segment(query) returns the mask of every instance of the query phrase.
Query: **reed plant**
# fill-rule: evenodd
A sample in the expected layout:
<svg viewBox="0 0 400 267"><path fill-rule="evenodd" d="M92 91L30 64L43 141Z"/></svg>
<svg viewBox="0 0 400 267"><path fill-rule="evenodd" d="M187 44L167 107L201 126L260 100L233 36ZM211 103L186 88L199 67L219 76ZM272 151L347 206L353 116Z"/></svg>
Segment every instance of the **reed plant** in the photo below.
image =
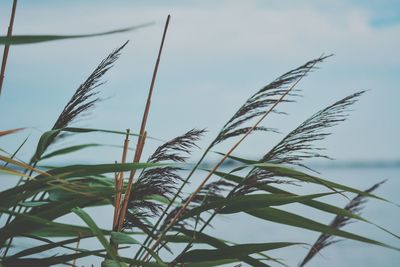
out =
<svg viewBox="0 0 400 267"><path fill-rule="evenodd" d="M339 237L399 251L399 248L343 229L351 220L373 225L392 236L399 238L396 234L362 217L360 211L368 198L378 199L386 205L389 201L373 193L382 183L377 184L366 190L359 189L325 179L307 165L307 159L329 158L317 143L328 136L332 127L347 119L350 108L365 92L357 92L340 100L317 112L287 134L274 146L257 160L233 155L237 148L256 131L268 133L276 130L265 126L270 115L281 112L276 109L280 104L294 102L298 95L297 84L331 56L320 56L282 75L250 96L225 124L194 164L188 162L192 151L200 149L197 143L207 132L203 129L192 129L164 143L145 159L143 153L146 142L154 142L153 136L164 138L161 134L147 135L146 127L158 70L170 20L168 16L164 29L139 132L74 127L75 120L97 105L99 100L97 96L102 84L102 78L118 59L126 44L112 51L77 89L62 111L50 130L42 134L31 159L25 163L17 157L25 141L12 153L1 149L0 159L3 163L0 168L3 175L21 177L16 186L0 191L0 211L2 218L0 231L1 257L0 266L52 266L56 265L81 266L78 259L91 256L100 258L103 266L211 266L245 264L253 266L272 266L285 265L284 261L270 256L269 251L279 249L289 250L294 246L305 246L308 250L303 259L299 259L299 266L304 266L323 249L335 243ZM207 233L216 217L240 214L246 214L249 221L257 219L321 233L314 245L286 239L276 242L266 239L264 243L235 243ZM72 165L45 167L43 163L50 158L63 158L94 145L82 144L54 149L59 140L83 133L90 134L96 133L113 134L121 142L121 159L117 162L106 162L102 164L84 164L77 162ZM328 224L285 210L285 205L294 203L311 208L317 214L331 214L332 222ZM111 228L103 230L88 213L88 208L113 206L109 216ZM1 43L7 45L56 40L53 36L0 36ZM229 150L217 153L220 157L214 166L204 165L205 160L229 139L234 141ZM295 184L305 187L312 185L320 187L320 193L298 195L286 189ZM350 202L343 207L330 204L322 199L333 194ZM75 214L83 222L79 225L57 220L67 214ZM0 130L0 138L4 140L11 135L27 129ZM98 248L87 248L81 241L87 239L98 240ZM135 139L133 159L128 163L131 150L130 139ZM18 247L16 240L28 240L29 247ZM199 180L198 186L188 193L188 184ZM221 166L228 160L236 164Z"/></svg>

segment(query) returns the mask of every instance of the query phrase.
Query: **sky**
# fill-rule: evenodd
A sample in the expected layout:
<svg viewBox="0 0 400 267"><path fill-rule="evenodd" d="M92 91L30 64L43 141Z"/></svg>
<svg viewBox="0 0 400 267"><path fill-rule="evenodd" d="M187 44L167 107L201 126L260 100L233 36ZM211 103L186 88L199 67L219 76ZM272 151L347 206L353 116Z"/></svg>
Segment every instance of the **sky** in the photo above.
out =
<svg viewBox="0 0 400 267"><path fill-rule="evenodd" d="M83 120L74 126L122 130L129 128L134 132L138 130L166 15L171 14L172 18L161 61L148 123L148 135L166 140L183 133L192 128L207 128L209 132L202 143L203 147L212 140L226 121L248 97L283 73L323 54L335 54L299 84L302 96L296 103L282 106L279 110L287 112L288 116L272 116L264 122L265 126L278 128L283 134L253 135L236 152L256 158L314 112L358 90L369 90L354 107L349 120L331 130L333 135L322 143L330 156L339 160L395 160L400 158L399 145L400 128L398 117L399 112L400 56L397 51L400 46L400 1L175 1L63 1L20 1L18 3L13 34L75 34L96 32L153 22L152 26L127 33L95 38L69 40L11 47L3 91L0 100L0 129L27 127L24 132L7 138L1 146L12 152L29 134L29 140L21 157L29 158L40 134L49 129L75 90L106 55L126 41L131 40L115 66L103 79L108 82L100 88L104 100ZM84 136L80 139L68 139L68 145L95 139L108 144L120 144L122 137L102 136ZM12 1L0 1L0 31L6 33ZM112 161L119 153L106 154L102 161ZM225 151L229 146L220 146L219 151ZM148 150L152 149L156 144L148 144Z"/></svg>
<svg viewBox="0 0 400 267"><path fill-rule="evenodd" d="M104 77L105 84L100 87L100 95L103 99L91 113L73 126L118 130L123 131L129 127L133 133L138 131L166 16L172 16L160 65L147 126L148 135L165 140L172 138L194 128L207 128L208 132L200 144L203 149L215 136L223 125L250 95L282 74L322 54L334 54L298 85L302 95L296 103L284 104L279 109L289 115L275 115L267 118L262 125L280 129L281 134L254 134L242 144L234 154L257 159L291 130L315 112L356 91L368 90L354 106L348 120L330 131L334 133L320 144L327 149L326 154L338 160L392 161L400 159L399 87L400 81L400 1L327 0L323 1L143 1L81 1L47 0L37 1L19 0L14 25L14 34L81 34L99 32L152 22L152 26L126 33L93 38L58 41L29 45L11 46L3 89L0 99L0 130L22 127L28 128L17 134L0 138L0 147L12 153L25 138L30 137L18 157L24 160L29 159L41 134L50 129L61 111L74 92L103 58L126 41L130 40L113 68ZM366 187L364 178L377 175L377 179L393 177L381 194L398 203L398 170L346 172L350 177L361 177L357 186ZM375 247L362 253L352 253L357 248L332 250L333 259L345 261L351 256L364 255L364 261L380 261L381 257L388 258L388 266L393 266L398 260L398 254L380 251ZM67 160L75 163L91 161L109 163L120 158L121 150L114 148L96 148L83 151ZM92 142L119 145L123 143L123 136L96 134L86 134L67 139L53 148ZM372 220L391 226L398 219L392 207L385 209L379 206ZM12 1L0 1L0 33L6 34ZM149 140L146 145L144 154L148 154L161 143ZM335 173L339 182L356 183L340 173ZM225 152L232 141L215 149Z"/></svg>

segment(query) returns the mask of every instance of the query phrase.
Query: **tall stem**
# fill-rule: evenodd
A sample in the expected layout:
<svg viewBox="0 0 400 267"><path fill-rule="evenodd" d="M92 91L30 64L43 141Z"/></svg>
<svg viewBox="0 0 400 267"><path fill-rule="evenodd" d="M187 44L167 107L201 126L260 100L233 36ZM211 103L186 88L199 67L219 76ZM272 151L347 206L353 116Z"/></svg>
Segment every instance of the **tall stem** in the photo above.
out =
<svg viewBox="0 0 400 267"><path fill-rule="evenodd" d="M118 172L120 173L116 173L115 182L115 186L114 184L115 190L115 199L114 210L113 229L114 231L117 230L117 226L120 209L121 199L122 190L123 186L123 172ZM122 156L121 163L125 163L126 161L127 153L129 145L129 134L130 130L128 129L127 128L126 138L125 136L123 151Z"/></svg>
<svg viewBox="0 0 400 267"><path fill-rule="evenodd" d="M137 142L135 154L133 161L135 163L139 162L141 157L145 140L145 130L152 97L154 87L158 69L165 39L170 19L170 15L168 15L165 25L161 43L153 74L150 87L148 96L144 112L140 129L140 134ZM124 198L122 208L119 214L118 227L119 232L122 229L126 214L129 200L131 194L132 188L133 183L136 170L132 170L130 173L129 179L126 192Z"/></svg>
<svg viewBox="0 0 400 267"><path fill-rule="evenodd" d="M120 209L121 201L121 197L123 185L123 172L117 172L116 174L115 172L114 187L115 194L114 201L114 208L113 223L112 230L115 231L117 230L117 226ZM130 131L128 128L126 131L126 136L124 142L123 150L122 154L121 163L125 163L126 162L127 154L129 146L129 135ZM110 238L110 244L114 252L117 254L118 250L118 244L116 243ZM108 253L105 258L109 257Z"/></svg>
<svg viewBox="0 0 400 267"><path fill-rule="evenodd" d="M8 44L7 43L4 47L2 62L0 74L0 95L1 95L3 83L5 75L5 71L8 57L9 49L10 45ZM7 33L7 37L11 37L12 35L13 28L15 15L16 12L17 0L14 0L13 3L12 10L11 14L10 21Z"/></svg>

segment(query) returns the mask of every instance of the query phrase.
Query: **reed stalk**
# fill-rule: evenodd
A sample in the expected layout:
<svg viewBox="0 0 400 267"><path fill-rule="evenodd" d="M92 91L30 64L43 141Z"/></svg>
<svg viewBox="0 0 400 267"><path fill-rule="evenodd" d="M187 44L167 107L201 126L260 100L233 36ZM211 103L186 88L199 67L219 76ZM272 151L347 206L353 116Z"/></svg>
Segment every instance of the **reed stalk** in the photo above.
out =
<svg viewBox="0 0 400 267"><path fill-rule="evenodd" d="M78 253L78 249L79 249L81 239L81 235L79 235L78 238L76 245L76 249L77 251L76 253ZM72 266L73 266L75 267L76 265L77 258L74 258L73 263L72 261Z"/></svg>
<svg viewBox="0 0 400 267"><path fill-rule="evenodd" d="M3 84L4 79L5 77L5 73L8 56L10 45L8 44L7 43L4 47L2 61L1 69L0 74L0 95L1 95ZM13 28L15 15L16 12L17 0L14 0L13 3L11 14L10 21L7 33L7 37L11 37L12 35Z"/></svg>
<svg viewBox="0 0 400 267"><path fill-rule="evenodd" d="M121 173L116 173L115 178L115 199L114 208L113 227L113 231L117 230L117 226L120 209L123 186L123 180L124 182L123 176L123 172L119 172ZM123 151L122 156L121 163L125 163L126 162L127 154L129 146L129 137L130 131L131 130L127 129L126 138L125 136Z"/></svg>
<svg viewBox="0 0 400 267"><path fill-rule="evenodd" d="M157 74L162 52L167 31L171 15L168 15L166 21L162 38L161 43L158 54L154 69L150 87L145 108L144 113L142 119L140 130L133 162L136 163L140 161L141 156L146 138L146 134L145 130L151 102L151 98L153 93L155 83ZM127 188L125 193L121 210L119 213L118 226L119 231L122 229L125 219L127 211L129 199L131 195L132 187L136 170L132 170L130 173Z"/></svg>

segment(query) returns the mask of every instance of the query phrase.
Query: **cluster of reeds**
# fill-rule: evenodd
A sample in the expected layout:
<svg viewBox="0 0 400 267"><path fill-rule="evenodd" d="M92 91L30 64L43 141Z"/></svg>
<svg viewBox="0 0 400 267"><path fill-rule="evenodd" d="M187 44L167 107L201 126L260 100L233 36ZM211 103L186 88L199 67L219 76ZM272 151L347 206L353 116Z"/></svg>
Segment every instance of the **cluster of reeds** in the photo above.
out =
<svg viewBox="0 0 400 267"><path fill-rule="evenodd" d="M109 70L118 58L126 43L106 57L76 91L61 113L51 130L41 136L34 155L28 164L15 157L25 142L12 154L2 150L0 171L8 175L21 176L20 182L16 186L0 192L0 213L5 218L0 230L0 240L2 252L0 266L49 266L61 264L80 267L78 258L93 256L102 258L102 266L212 266L243 263L253 266L267 266L284 263L264 253L271 250L287 248L305 244L291 241L237 244L207 234L207 230L216 216L241 213L264 220L322 233L301 262L302 267L324 248L336 242L335 237L339 237L398 250L398 248L342 229L351 220L371 223L358 214L367 197L386 200L371 193L379 184L364 191L318 177L305 163L305 159L326 157L314 143L323 139L330 134L329 128L346 119L349 108L364 92L359 92L344 98L313 115L289 133L276 145L258 160L241 158L233 155L238 146L255 131L267 131L274 130L262 125L271 113L277 113L276 107L282 103L294 101L297 95L295 86L329 56L322 56L308 62L284 74L252 95L227 122L194 165L186 163L192 150L200 148L195 144L207 131L193 129L160 145L146 161L142 161L143 148L149 139L146 126L159 65L170 19L168 15L154 70L139 133L71 127L77 118L93 107L98 101L97 95L102 76ZM88 132L104 132L125 136L120 162L91 165L80 164L56 167L37 167L46 159L74 153L89 146L84 144L53 150L53 145L61 138ZM284 210L281 206L296 203L312 208L317 212L326 212L335 217L329 225ZM101 229L85 210L89 208L108 205L114 206L110 229ZM212 168L203 167L202 162L217 145L235 137L236 141ZM304 186L311 182L326 191L316 194L298 195L283 189L279 186L299 183ZM317 199L334 194L343 197L351 193L356 196L343 208L323 202ZM73 225L55 220L72 212L82 219L83 225ZM91 249L83 247L81 240L95 238L101 243L101 248ZM36 240L29 248L13 248L16 239ZM127 163L131 138L137 138L132 163ZM195 177L199 184L190 194L184 190ZM238 163L232 169L220 168L228 158ZM19 132L24 129L0 131L0 138ZM4 43L22 42L15 35L13 39L3 37ZM134 254L127 255L126 248L134 248ZM55 251L51 256L43 256L46 251ZM392 236L399 237L385 229L377 226ZM200 171L207 174L202 178ZM184 247L175 245L184 243ZM166 256L165 251L172 253Z"/></svg>

